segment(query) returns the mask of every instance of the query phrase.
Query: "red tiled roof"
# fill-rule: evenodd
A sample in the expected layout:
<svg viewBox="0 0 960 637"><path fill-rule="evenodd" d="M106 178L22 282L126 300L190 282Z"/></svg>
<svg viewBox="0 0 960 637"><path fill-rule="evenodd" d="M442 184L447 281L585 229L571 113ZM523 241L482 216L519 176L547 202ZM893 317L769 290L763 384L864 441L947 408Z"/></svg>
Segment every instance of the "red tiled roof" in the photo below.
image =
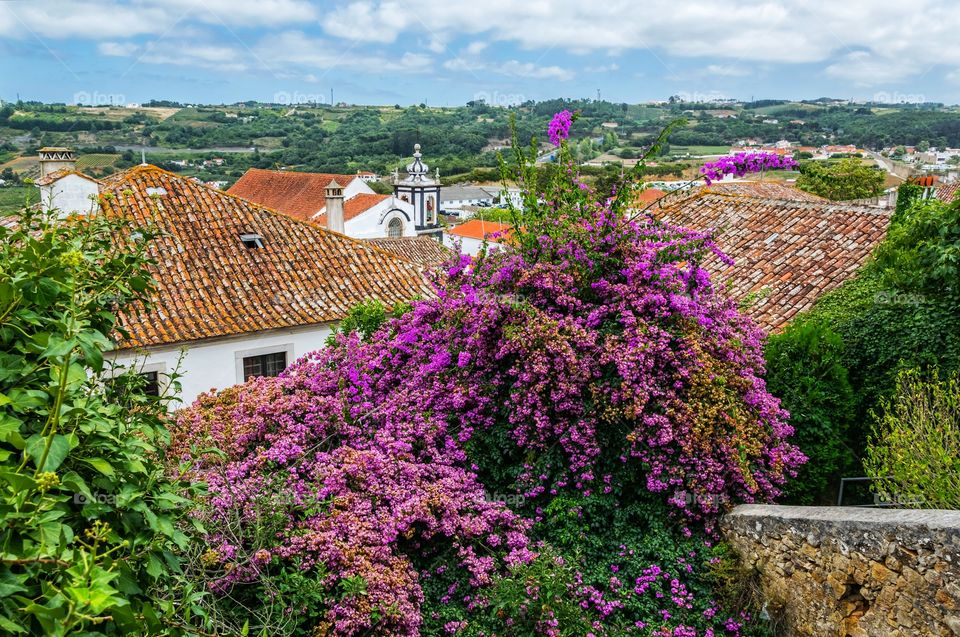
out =
<svg viewBox="0 0 960 637"><path fill-rule="evenodd" d="M638 204L650 203L659 199L667 194L667 192L656 188L648 188L636 194L635 201Z"/></svg>
<svg viewBox="0 0 960 637"><path fill-rule="evenodd" d="M745 181L743 182L726 182L714 183L703 188L703 191L735 195L785 200L817 202L825 202L827 199L781 182L763 181Z"/></svg>
<svg viewBox="0 0 960 637"><path fill-rule="evenodd" d="M226 191L230 194L242 197L256 203L300 219L308 219L325 206L326 196L325 190L329 183L335 179L339 185L345 188L357 176L319 173L309 173L290 171L279 171L251 168L233 185Z"/></svg>
<svg viewBox="0 0 960 637"><path fill-rule="evenodd" d="M810 308L821 295L835 288L854 274L884 237L889 223L890 210L823 201L804 201L734 196L703 190L694 196L669 202L662 210L652 209L657 217L674 224L700 230L715 229L717 246L735 261L734 266L727 266L711 255L703 263L714 276L721 288L728 285L731 298L752 301L746 311L764 328L774 330L781 328L799 312Z"/></svg>
<svg viewBox="0 0 960 637"><path fill-rule="evenodd" d="M912 182L920 186L926 187L930 187L936 185L939 177L935 176L926 175L917 177Z"/></svg>
<svg viewBox="0 0 960 637"><path fill-rule="evenodd" d="M69 168L64 168L55 171L43 177L36 180L35 184L39 186L46 186L68 175L75 175L95 183L101 183L100 181L90 176Z"/></svg>
<svg viewBox="0 0 960 637"><path fill-rule="evenodd" d="M446 261L453 254L450 250L439 242L429 237L419 236L415 237L381 238L364 240L367 242L398 257L405 259L423 267L433 267Z"/></svg>
<svg viewBox="0 0 960 637"><path fill-rule="evenodd" d="M948 203L952 203L960 197L960 182L955 182L950 184L942 184L937 187L935 195L938 200Z"/></svg>
<svg viewBox="0 0 960 637"><path fill-rule="evenodd" d="M158 285L152 310L139 309L120 318L131 336L118 345L122 348L162 345L340 320L354 304L374 297L389 306L420 296L429 296L433 289L423 280L419 268L376 247L318 227L152 166L136 166L112 180L101 196L101 208L108 216L128 219L130 232L149 224L161 233L146 249L156 264L152 269ZM261 248L246 248L239 235L259 234L264 242ZM159 189L152 197L146 189Z"/></svg>
<svg viewBox="0 0 960 637"><path fill-rule="evenodd" d="M378 204L392 197L388 195L360 193L344 201L344 222L348 221L356 217ZM327 225L327 215L324 213L310 219L312 221L324 227Z"/></svg>
<svg viewBox="0 0 960 637"><path fill-rule="evenodd" d="M485 239L496 233L505 233L509 234L512 229L511 224L506 224L478 219L470 219L464 223L447 230L447 233L455 236L480 240ZM498 241L504 237L497 237Z"/></svg>

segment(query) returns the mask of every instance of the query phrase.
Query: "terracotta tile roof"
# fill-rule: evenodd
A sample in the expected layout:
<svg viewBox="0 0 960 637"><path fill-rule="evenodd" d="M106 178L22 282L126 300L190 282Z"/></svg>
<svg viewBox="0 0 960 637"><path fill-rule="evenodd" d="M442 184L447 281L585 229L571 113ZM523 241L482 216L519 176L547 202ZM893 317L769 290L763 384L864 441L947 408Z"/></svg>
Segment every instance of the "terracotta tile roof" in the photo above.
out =
<svg viewBox="0 0 960 637"><path fill-rule="evenodd" d="M429 296L433 291L422 277L419 268L372 245L332 232L152 166L137 166L113 180L100 199L104 214L128 219L130 230L151 224L162 233L148 248L158 285L154 308L149 312L137 310L121 318L131 337L118 345L123 348L160 345L322 323L343 318L351 306L373 297L390 306L417 296ZM263 248L247 248L239 237L247 233L261 235Z"/></svg>
<svg viewBox="0 0 960 637"><path fill-rule="evenodd" d="M50 184L67 175L76 175L95 183L101 183L100 181L90 176L69 168L64 168L55 171L41 178L37 179L34 183L39 186L45 186Z"/></svg>
<svg viewBox="0 0 960 637"><path fill-rule="evenodd" d="M434 267L448 260L453 252L437 241L429 237L419 236L417 237L408 237L369 239L365 241L383 250L412 262L422 267Z"/></svg>
<svg viewBox="0 0 960 637"><path fill-rule="evenodd" d="M636 194L635 201L638 204L645 204L650 203L659 199L667 194L667 192L656 188L648 188Z"/></svg>
<svg viewBox="0 0 960 637"><path fill-rule="evenodd" d="M937 187L935 194L936 198L947 203L951 203L960 197L960 181L948 184L942 184Z"/></svg>
<svg viewBox="0 0 960 637"><path fill-rule="evenodd" d="M348 199L344 203L344 221L348 221L356 217L378 204L392 197L388 195L360 193ZM325 213L309 219L325 228L327 224L327 217ZM325 204L320 207L325 208Z"/></svg>
<svg viewBox="0 0 960 637"><path fill-rule="evenodd" d="M325 206L327 185L334 179L344 188L357 177L353 175L342 175L319 173L309 173L290 171L279 171L251 168L226 192L300 219L308 219Z"/></svg>
<svg viewBox="0 0 960 637"><path fill-rule="evenodd" d="M809 309L820 296L850 278L865 261L885 235L891 212L883 209L824 201L816 202L735 196L702 191L694 196L671 202L662 209L652 209L656 217L674 224L700 230L715 229L718 247L735 261L734 266L726 266L714 257L708 257L704 264L737 301L753 301L746 310L762 328L773 330L781 328L800 311Z"/></svg>
<svg viewBox="0 0 960 637"><path fill-rule="evenodd" d="M751 181L739 182L715 183L702 188L709 192L784 200L823 202L827 200L817 195L799 189L786 183L765 181L761 182Z"/></svg>
<svg viewBox="0 0 960 637"><path fill-rule="evenodd" d="M511 224L506 224L478 219L470 219L464 223L447 230L447 233L459 237L480 240L487 238L496 233L505 233L509 234L512 229Z"/></svg>

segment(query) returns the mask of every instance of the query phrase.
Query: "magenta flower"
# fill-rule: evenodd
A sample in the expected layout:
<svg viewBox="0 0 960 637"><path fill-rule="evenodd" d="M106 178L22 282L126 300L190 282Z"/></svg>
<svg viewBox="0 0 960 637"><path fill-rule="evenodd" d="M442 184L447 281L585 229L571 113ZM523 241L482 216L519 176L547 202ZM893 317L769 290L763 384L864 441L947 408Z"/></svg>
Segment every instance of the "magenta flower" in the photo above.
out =
<svg viewBox="0 0 960 637"><path fill-rule="evenodd" d="M713 162L707 162L701 167L700 171L707 185L714 181L718 181L727 175L733 175L737 177L742 177L749 173L759 173L769 170L790 170L796 168L798 164L792 156L780 155L770 152L755 152L751 153L742 152L729 156L723 156Z"/></svg>
<svg viewBox="0 0 960 637"><path fill-rule="evenodd" d="M562 141L569 138L570 129L573 122L573 114L568 110L564 110L555 114L550 122L548 132L550 140L555 146L559 147Z"/></svg>

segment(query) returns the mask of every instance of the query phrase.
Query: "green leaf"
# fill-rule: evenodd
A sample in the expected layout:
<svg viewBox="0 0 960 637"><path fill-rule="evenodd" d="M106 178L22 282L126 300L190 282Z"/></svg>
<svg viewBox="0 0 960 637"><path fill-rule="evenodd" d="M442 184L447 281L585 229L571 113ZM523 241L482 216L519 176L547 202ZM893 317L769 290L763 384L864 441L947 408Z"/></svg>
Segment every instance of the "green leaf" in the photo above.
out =
<svg viewBox="0 0 960 637"><path fill-rule="evenodd" d="M26 451L40 471L55 471L62 463L67 456L71 447L69 437L59 434L54 435L51 441L44 466L40 468L39 464L43 456L47 442L47 438L36 434L27 441Z"/></svg>
<svg viewBox="0 0 960 637"><path fill-rule="evenodd" d="M26 491L34 489L36 483L32 477L17 472L9 469L0 469L0 480L4 481L11 485L17 491Z"/></svg>
<svg viewBox="0 0 960 637"><path fill-rule="evenodd" d="M116 473L113 466L106 460L102 458L92 458L85 461L85 462L104 475L108 477L114 477Z"/></svg>

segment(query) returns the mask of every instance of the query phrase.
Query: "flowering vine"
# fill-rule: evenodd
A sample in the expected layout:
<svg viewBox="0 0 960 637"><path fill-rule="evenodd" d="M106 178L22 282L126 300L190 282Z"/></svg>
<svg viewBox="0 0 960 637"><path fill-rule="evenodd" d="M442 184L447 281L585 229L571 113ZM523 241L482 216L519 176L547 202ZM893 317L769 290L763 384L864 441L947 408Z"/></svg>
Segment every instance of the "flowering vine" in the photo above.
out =
<svg viewBox="0 0 960 637"><path fill-rule="evenodd" d="M559 499L620 495L624 503L656 498L689 534L699 527L710 531L729 503L771 500L805 458L787 440L792 431L778 402L763 385L762 332L714 287L700 263L707 253L720 255L709 234L663 224L646 217L629 219L615 208L617 199L580 183L572 169L543 192L532 194L510 247L455 257L435 277L435 297L414 302L409 312L390 320L365 341L355 334L340 334L332 346L300 360L277 379L260 379L201 399L179 418L172 452L193 464L194 476L210 484L200 515L211 525L211 585L222 591L291 568L313 573L326 590L316 634L418 635L430 621L442 622L447 634L474 634L469 616L451 619L436 610L424 616L424 581L453 576L438 604L458 603L476 614L489 607L490 590L534 564L542 548L531 539L534 525L546 523L544 511ZM689 590L653 564L628 585L614 568L604 591L575 580L568 588L597 637L626 621L637 634L699 636L689 622L670 613L692 609ZM671 602L656 617L627 616L625 596L648 597L648 591ZM540 587L526 586L527 601L495 616L507 627L528 617ZM564 145L574 115L563 111L550 124L551 141ZM740 622L700 617L710 635L739 634ZM556 617L538 615L533 634L562 635ZM773 165L767 161L742 158L714 169L721 172ZM335 595L348 582L358 582L363 594ZM423 570L440 559L442 571ZM267 510L272 526L261 531ZM216 456L196 451L213 447Z"/></svg>

